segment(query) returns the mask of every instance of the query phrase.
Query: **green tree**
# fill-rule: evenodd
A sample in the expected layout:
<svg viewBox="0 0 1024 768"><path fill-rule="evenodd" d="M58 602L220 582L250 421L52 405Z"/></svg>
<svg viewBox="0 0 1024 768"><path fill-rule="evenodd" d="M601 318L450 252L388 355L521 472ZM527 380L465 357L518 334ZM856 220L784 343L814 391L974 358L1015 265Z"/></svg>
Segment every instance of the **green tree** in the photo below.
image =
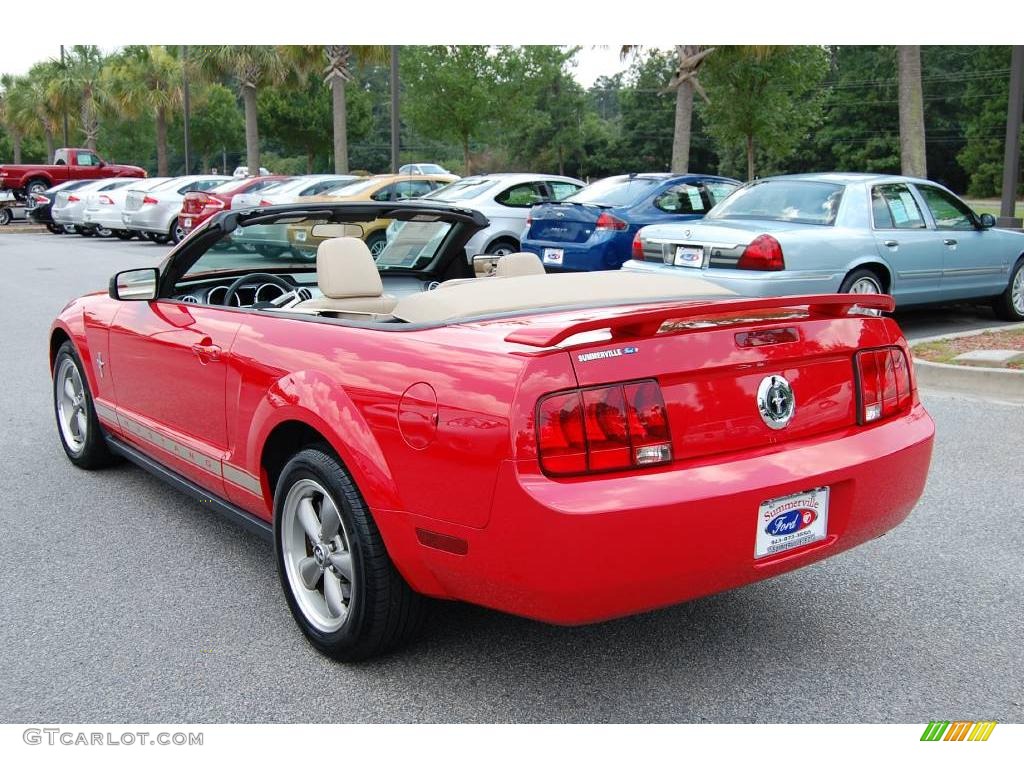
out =
<svg viewBox="0 0 1024 768"><path fill-rule="evenodd" d="M770 164L784 162L807 137L809 131L820 119L823 90L821 85L827 70L827 58L824 49L814 46L802 46L763 48L725 46L717 49L704 68L704 82L711 101L704 108L707 129L723 152L742 146L745 150L747 179L755 177L755 158L762 157Z"/></svg>
<svg viewBox="0 0 1024 768"><path fill-rule="evenodd" d="M411 125L425 137L456 142L462 150L464 175L472 173L470 142L484 137L493 126L498 114L498 78L495 60L489 53L487 46L454 46L404 47L401 61L402 79L404 86L404 112Z"/></svg>
<svg viewBox="0 0 1024 768"><path fill-rule="evenodd" d="M968 194L979 197L997 197L1001 195L1009 82L1007 74L978 76L968 82L963 102L965 144L958 154L956 159L969 175ZM1001 72L1009 68L1011 52L1009 46L982 46L975 51L970 62L972 71L983 73ZM1024 129L1019 141L1024 147Z"/></svg>
<svg viewBox="0 0 1024 768"><path fill-rule="evenodd" d="M100 116L107 104L106 100L108 95L104 74L104 57L97 46L76 45L71 47L64 64L51 62L50 75L47 85L47 99L58 112L78 113L79 119L79 129L86 147L96 152L100 128Z"/></svg>
<svg viewBox="0 0 1024 768"><path fill-rule="evenodd" d="M241 145L245 138L245 125L235 97L230 89L218 83L202 86L195 91L190 129L191 141L201 159L204 171L209 171L212 165L211 159L220 154L223 149ZM227 168L221 168L221 172L226 172Z"/></svg>
<svg viewBox="0 0 1024 768"><path fill-rule="evenodd" d="M168 138L167 134L169 114L181 107L183 96L183 75L181 62L169 54L165 47L155 46L128 46L110 63L108 81L111 97L126 115L134 116L145 114L153 117L155 129L157 166L157 175L168 176Z"/></svg>
<svg viewBox="0 0 1024 768"><path fill-rule="evenodd" d="M260 166L259 158L260 150L258 120L258 95L260 87L283 82L294 75L295 71L287 52L276 46L243 45L239 46L201 46L197 51L196 58L201 72L211 79L226 77L235 81L243 102L245 122L245 137L247 166L251 175L258 175Z"/></svg>

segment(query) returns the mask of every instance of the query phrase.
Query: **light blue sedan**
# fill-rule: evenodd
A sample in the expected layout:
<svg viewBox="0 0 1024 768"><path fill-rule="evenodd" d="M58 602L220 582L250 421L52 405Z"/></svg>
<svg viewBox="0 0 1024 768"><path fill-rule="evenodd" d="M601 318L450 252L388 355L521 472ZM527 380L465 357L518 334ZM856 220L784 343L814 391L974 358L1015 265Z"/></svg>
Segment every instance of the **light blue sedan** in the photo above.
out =
<svg viewBox="0 0 1024 768"><path fill-rule="evenodd" d="M990 214L977 215L953 193L931 181L900 176L845 173L823 173L773 177L750 182L713 208L702 221L652 225L640 229L633 244L633 258L622 268L668 274L697 274L746 296L769 296L842 292L892 294L898 306L965 300L991 300L998 316L1008 320L1024 320L1024 234L992 228L995 220Z"/></svg>

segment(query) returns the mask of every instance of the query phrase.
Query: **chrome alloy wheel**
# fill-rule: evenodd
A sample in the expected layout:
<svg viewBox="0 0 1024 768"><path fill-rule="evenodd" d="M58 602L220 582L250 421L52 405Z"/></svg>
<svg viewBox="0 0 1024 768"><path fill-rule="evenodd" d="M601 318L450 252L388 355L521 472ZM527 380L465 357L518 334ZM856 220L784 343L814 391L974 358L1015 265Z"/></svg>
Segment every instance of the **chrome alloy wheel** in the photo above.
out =
<svg viewBox="0 0 1024 768"><path fill-rule="evenodd" d="M75 454L81 453L84 448L88 434L88 416L86 412L85 389L79 370L72 359L63 359L57 373L58 387L55 394L61 432L67 446Z"/></svg>
<svg viewBox="0 0 1024 768"><path fill-rule="evenodd" d="M881 287L877 280L873 278L864 276L858 279L850 286L849 294L882 294Z"/></svg>
<svg viewBox="0 0 1024 768"><path fill-rule="evenodd" d="M323 486L311 479L304 478L296 482L289 490L282 507L281 528L283 560L290 589L305 618L317 629L326 633L334 633L345 624L353 607L353 567L349 535L341 518L337 505Z"/></svg>
<svg viewBox="0 0 1024 768"><path fill-rule="evenodd" d="M1011 303L1018 314L1024 314L1024 266L1016 272L1011 288Z"/></svg>

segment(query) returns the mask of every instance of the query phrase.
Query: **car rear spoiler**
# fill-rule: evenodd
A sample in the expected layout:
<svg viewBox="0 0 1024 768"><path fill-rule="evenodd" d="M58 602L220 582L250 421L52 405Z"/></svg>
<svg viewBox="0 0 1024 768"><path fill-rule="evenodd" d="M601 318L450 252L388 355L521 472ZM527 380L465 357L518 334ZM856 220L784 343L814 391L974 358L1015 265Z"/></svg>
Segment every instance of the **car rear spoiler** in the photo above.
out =
<svg viewBox="0 0 1024 768"><path fill-rule="evenodd" d="M846 316L854 307L891 313L896 305L890 295L876 294L826 294L822 295L733 299L710 302L703 301L659 307L610 317L593 318L559 324L534 325L516 330L505 337L505 341L536 347L549 347L579 333L608 329L614 338L640 338L655 335L665 321L775 309L805 309L811 314L829 317Z"/></svg>

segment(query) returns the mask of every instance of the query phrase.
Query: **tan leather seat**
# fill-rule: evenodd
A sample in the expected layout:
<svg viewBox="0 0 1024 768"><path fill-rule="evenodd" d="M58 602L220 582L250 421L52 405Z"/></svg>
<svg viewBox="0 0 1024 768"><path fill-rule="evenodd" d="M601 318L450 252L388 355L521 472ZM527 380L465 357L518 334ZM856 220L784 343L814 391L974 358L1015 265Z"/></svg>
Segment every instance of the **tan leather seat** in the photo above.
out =
<svg viewBox="0 0 1024 768"><path fill-rule="evenodd" d="M316 263L318 287L324 296L301 302L292 308L301 311L312 311L324 313L343 312L389 314L397 303L397 299L392 295L384 294L382 281L369 249L361 239L350 237L339 237L325 240L318 246Z"/></svg>
<svg viewBox="0 0 1024 768"><path fill-rule="evenodd" d="M497 262L494 277L509 277L541 274L545 274L545 269L540 259L536 254L525 252L517 252L502 256Z"/></svg>
<svg viewBox="0 0 1024 768"><path fill-rule="evenodd" d="M511 277L542 274L546 272L539 257L534 254L526 252L517 252L501 256L496 263L494 272L483 277L483 279L495 277ZM482 278L464 278L449 280L442 283L437 287L448 287L474 281Z"/></svg>

